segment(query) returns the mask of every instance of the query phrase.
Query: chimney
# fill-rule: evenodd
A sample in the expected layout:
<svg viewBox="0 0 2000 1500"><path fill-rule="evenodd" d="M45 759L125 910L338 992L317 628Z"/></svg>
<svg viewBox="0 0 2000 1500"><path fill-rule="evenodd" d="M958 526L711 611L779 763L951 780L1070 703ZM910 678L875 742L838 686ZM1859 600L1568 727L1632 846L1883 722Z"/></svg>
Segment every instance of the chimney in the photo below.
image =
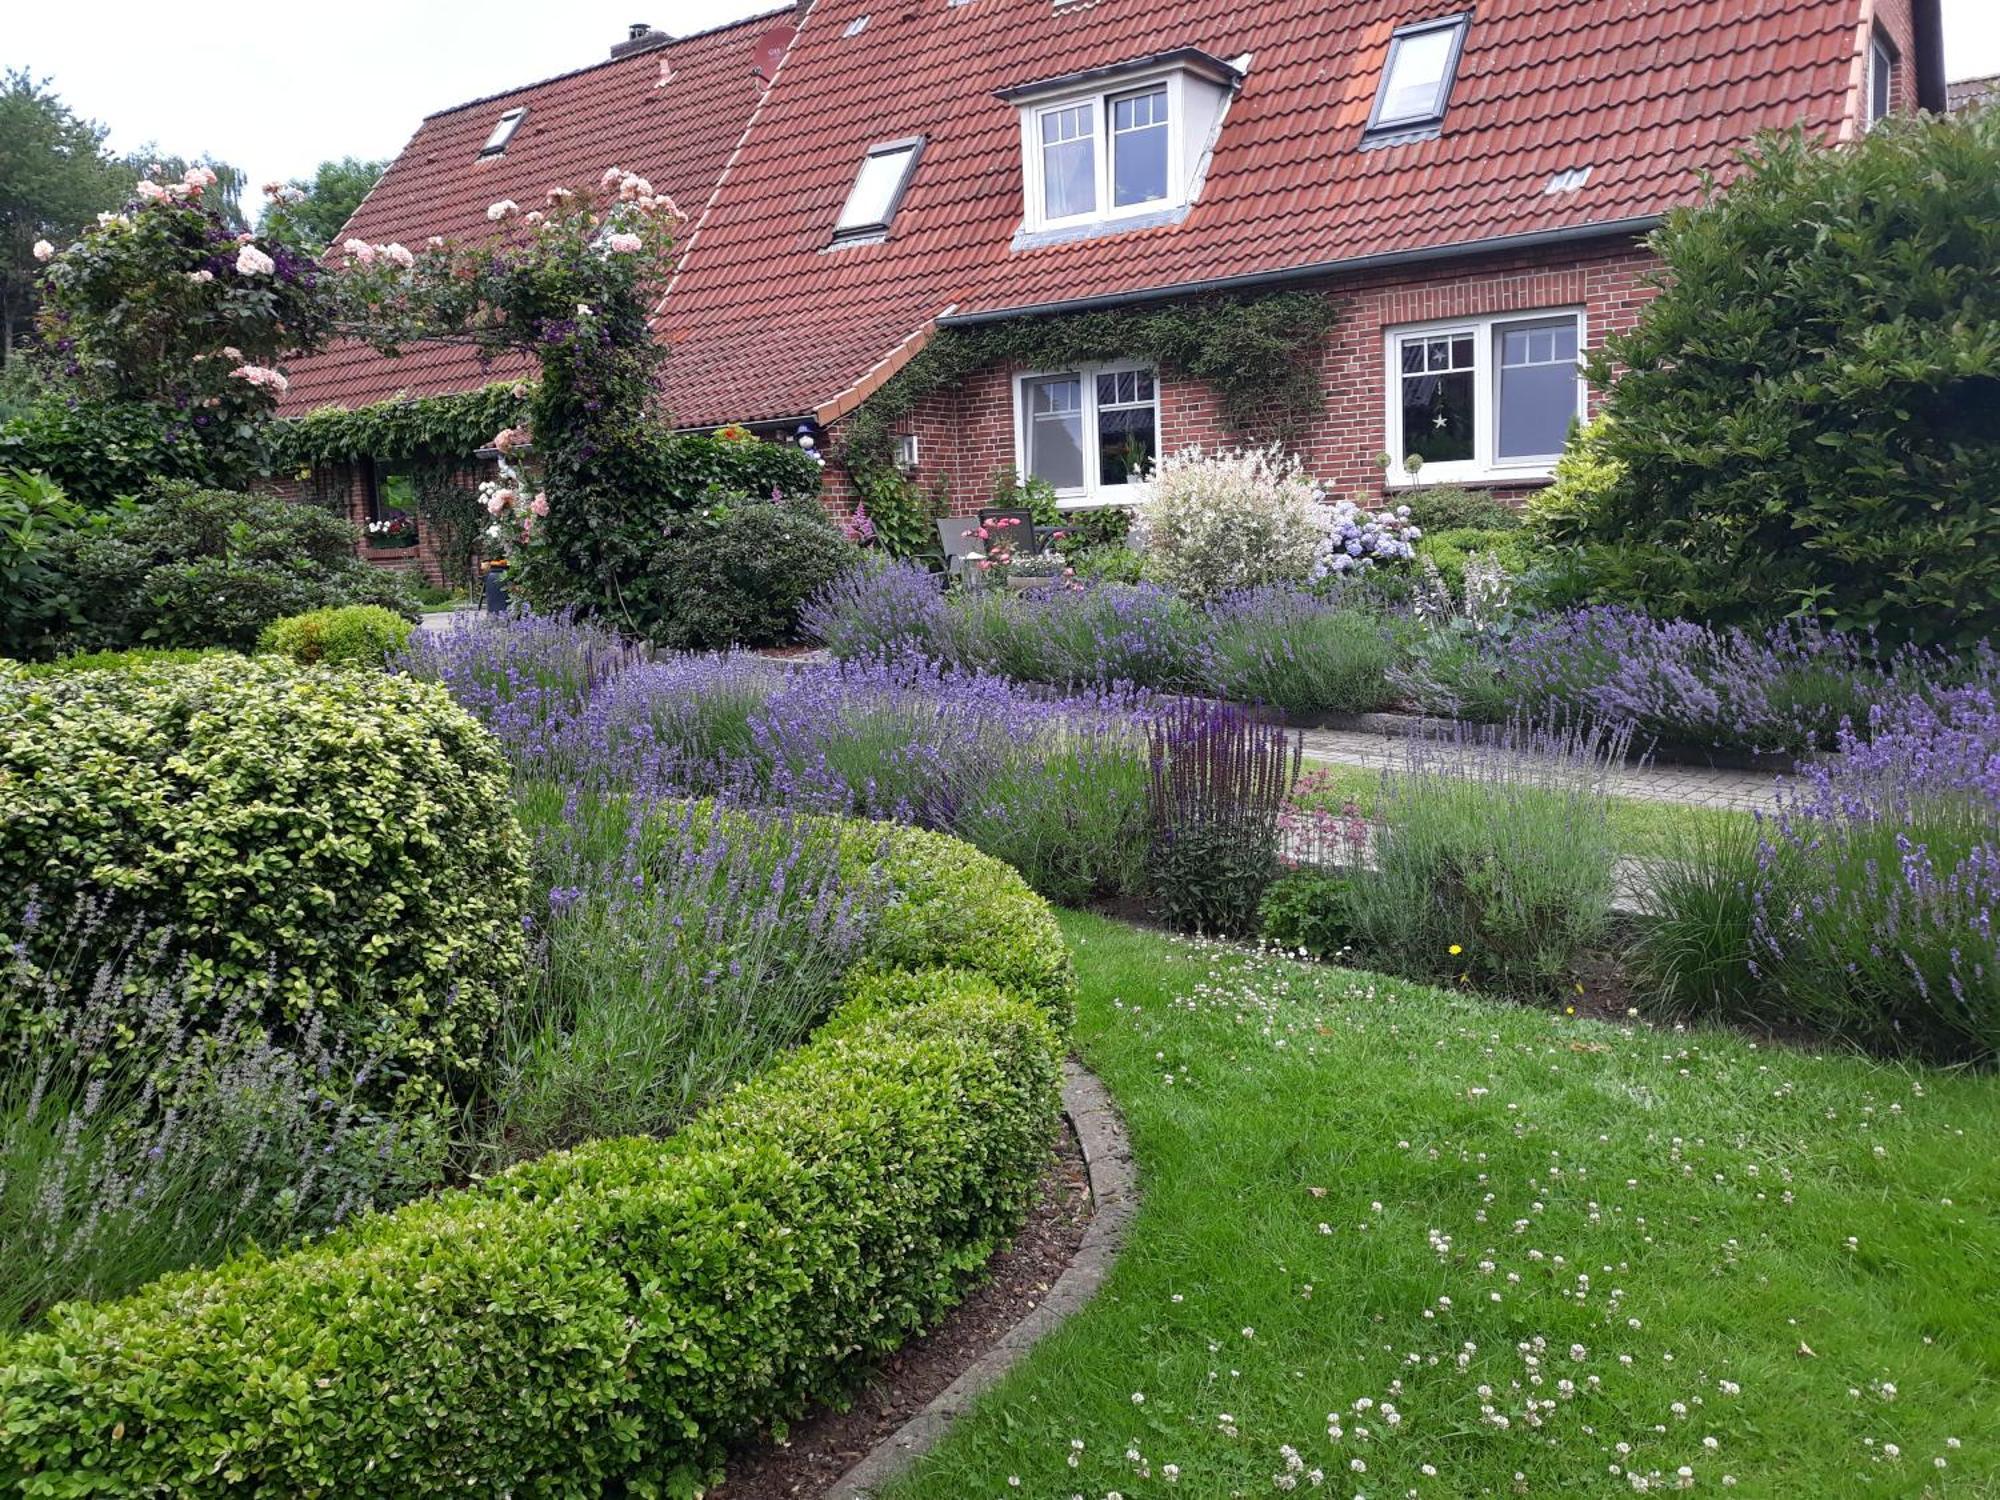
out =
<svg viewBox="0 0 2000 1500"><path fill-rule="evenodd" d="M673 39L670 34L653 28L645 22L631 23L628 29L628 38L611 46L609 56L614 60L665 46Z"/></svg>

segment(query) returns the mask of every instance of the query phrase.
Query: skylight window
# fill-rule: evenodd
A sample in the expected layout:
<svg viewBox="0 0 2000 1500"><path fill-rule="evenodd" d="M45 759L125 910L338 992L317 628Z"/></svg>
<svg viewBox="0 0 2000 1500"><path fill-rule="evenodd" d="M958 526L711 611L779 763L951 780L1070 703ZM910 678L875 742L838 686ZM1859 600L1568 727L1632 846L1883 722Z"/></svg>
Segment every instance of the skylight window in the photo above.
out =
<svg viewBox="0 0 2000 1500"><path fill-rule="evenodd" d="M526 107L518 107L503 114L496 123L479 154L482 158L502 154L505 150L528 112Z"/></svg>
<svg viewBox="0 0 2000 1500"><path fill-rule="evenodd" d="M1454 81L1469 17L1459 15L1403 26L1394 31L1368 129L1369 135L1405 138L1434 132L1441 123Z"/></svg>
<svg viewBox="0 0 2000 1500"><path fill-rule="evenodd" d="M910 180L924 141L919 137L873 145L864 158L854 184L836 222L834 237L836 242L885 236Z"/></svg>

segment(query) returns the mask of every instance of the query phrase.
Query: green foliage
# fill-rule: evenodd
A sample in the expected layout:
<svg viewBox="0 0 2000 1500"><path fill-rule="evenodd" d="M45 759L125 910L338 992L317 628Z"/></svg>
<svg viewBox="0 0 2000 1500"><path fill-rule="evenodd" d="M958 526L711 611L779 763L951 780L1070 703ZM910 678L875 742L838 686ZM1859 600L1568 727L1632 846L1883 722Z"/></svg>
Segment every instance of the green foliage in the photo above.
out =
<svg viewBox="0 0 2000 1500"><path fill-rule="evenodd" d="M57 561L63 539L86 521L86 514L45 474L0 470L0 655L28 655L78 616L79 605Z"/></svg>
<svg viewBox="0 0 2000 1500"><path fill-rule="evenodd" d="M1761 829L1751 820L1695 823L1677 833L1662 856L1647 863L1648 911L1632 955L1635 976L1645 993L1676 1018L1725 1020L1755 1024L1777 1019L1760 1001L1762 989L1752 937L1760 872Z"/></svg>
<svg viewBox="0 0 2000 1500"><path fill-rule="evenodd" d="M1202 381L1218 393L1228 423L1240 433L1292 437L1323 408L1323 396L1312 355L1336 321L1336 306L1323 294L1282 292L1256 297L1214 297L1188 302L1118 308L937 330L921 352L862 405L849 421L843 460L857 476L890 465L895 427L928 397L956 386L977 370L995 364L1057 369L1076 362L1140 359L1155 363L1163 374Z"/></svg>
<svg viewBox="0 0 2000 1500"><path fill-rule="evenodd" d="M1609 385L1607 421L1593 439L1610 484L1580 495L1569 537L1605 549L1598 595L1729 623L1798 615L1895 638L1971 644L2000 627L2000 368L2000 111L1890 121L1836 150L1813 147L1800 135L1766 138L1731 185L1698 207L1676 211L1654 238L1664 285L1631 332L1612 335L1592 363L1592 379Z"/></svg>
<svg viewBox="0 0 2000 1500"><path fill-rule="evenodd" d="M41 913L33 930L20 930L20 913L0 912L0 948L18 942L27 963L55 965L77 944L114 945L137 926L171 934L161 964L185 960L192 980L263 986L266 1024L280 1040L320 1023L354 1055L380 1055L380 1089L465 1078L479 1067L500 1002L520 972L524 857L508 798L508 772L490 736L439 687L385 674L304 672L273 660L215 659L39 679L0 675L0 779L10 814L0 825L0 887L32 893ZM0 1029L17 1028L35 1018L10 1016Z"/></svg>
<svg viewBox="0 0 2000 1500"><path fill-rule="evenodd" d="M796 638L800 608L807 599L859 562L859 553L815 501L745 499L726 502L680 520L658 546L645 576L629 581L623 603L627 623L648 640L673 649L773 646Z"/></svg>
<svg viewBox="0 0 2000 1500"><path fill-rule="evenodd" d="M1103 548L1121 547L1129 540L1134 518L1133 510L1124 506L1108 505L1062 513L1056 521L1062 532L1057 548L1067 556Z"/></svg>
<svg viewBox="0 0 2000 1500"><path fill-rule="evenodd" d="M390 163L347 156L322 161L310 179L295 179L288 184L291 192L268 208L266 213L287 215L297 225L301 242L311 246L330 246Z"/></svg>
<svg viewBox="0 0 2000 1500"><path fill-rule="evenodd" d="M1442 530L1475 529L1489 531L1506 531L1518 528L1522 523L1521 510L1486 493L1449 485L1413 488L1396 496L1397 504L1408 508L1409 519L1427 533Z"/></svg>
<svg viewBox="0 0 2000 1500"><path fill-rule="evenodd" d="M1601 417L1575 432L1556 464L1553 483L1533 495L1526 505L1527 526L1539 537L1554 543L1572 543L1587 535L1591 520L1612 502L1625 477L1624 465L1608 453L1608 418Z"/></svg>
<svg viewBox="0 0 2000 1500"><path fill-rule="evenodd" d="M0 76L0 362L10 365L34 312L40 265L32 253L36 241L66 242L101 211L116 207L131 185L125 172L102 148L108 127L77 117L50 88L48 79L37 79L25 69L9 69Z"/></svg>
<svg viewBox="0 0 2000 1500"><path fill-rule="evenodd" d="M121 497L138 494L161 478L205 482L218 466L204 447L181 440L153 406L144 402L78 398L74 403L50 389L0 426L0 467L44 472L57 482L71 498L93 509L108 507Z"/></svg>
<svg viewBox="0 0 2000 1500"><path fill-rule="evenodd" d="M85 1473L106 1492L253 1490L399 1496L475 1488L528 1494L551 1485L691 1497L715 1479L730 1442L846 1395L864 1372L947 1309L1022 1219L1056 1120L1062 1039L1075 983L1059 929L1012 872L943 836L830 819L858 878L885 876L898 891L843 1008L814 1037L670 1138L599 1141L359 1223L282 1258L247 1255L214 1270L170 1276L121 1303L66 1305L0 1351L0 1484L25 1495L65 1493Z"/></svg>
<svg viewBox="0 0 2000 1500"><path fill-rule="evenodd" d="M1286 712L1373 712L1394 703L1399 695L1387 676L1399 658L1397 633L1389 620L1369 610L1309 608L1294 611L1258 613L1246 610L1226 614L1212 628L1207 666L1208 682L1219 695L1235 701L1260 704Z"/></svg>
<svg viewBox="0 0 2000 1500"><path fill-rule="evenodd" d="M376 605L351 605L318 610L273 621L259 636L258 651L286 656L298 664L380 668L407 644L413 626L406 617Z"/></svg>
<svg viewBox="0 0 2000 1500"><path fill-rule="evenodd" d="M1536 563L1537 550L1531 537L1520 529L1486 529L1467 527L1426 532L1417 545L1418 556L1435 564L1442 579L1455 599L1464 595L1465 565L1469 557L1484 556L1498 563L1508 574L1518 576Z"/></svg>
<svg viewBox="0 0 2000 1500"><path fill-rule="evenodd" d="M73 636L84 647L221 645L252 650L265 626L288 615L353 603L374 603L413 618L418 611L404 581L357 558L354 526L313 507L273 497L173 483L158 486L145 504L114 516L99 531L76 534L57 564L69 580L82 615Z"/></svg>
<svg viewBox="0 0 2000 1500"><path fill-rule="evenodd" d="M222 653L219 648L135 648L127 650L78 653L44 662L0 664L8 671L29 678L64 677L87 672L125 672L156 667L183 665Z"/></svg>
<svg viewBox="0 0 2000 1500"><path fill-rule="evenodd" d="M1032 760L1005 768L984 785L953 822L957 834L1018 871L1035 891L1061 905L1081 907L1095 900L1136 896L1144 893L1147 840L1147 765L1144 747L1120 737L1069 733L1043 748Z"/></svg>
<svg viewBox="0 0 2000 1500"><path fill-rule="evenodd" d="M891 557L907 560L943 559L935 522L947 513L948 493L943 484L927 492L895 468L871 470L855 477L866 511L875 530L875 542Z"/></svg>
<svg viewBox="0 0 2000 1500"><path fill-rule="evenodd" d="M536 387L519 381L493 383L472 391L396 399L353 409L329 407L271 424L268 437L271 471L282 474L343 462L393 462L430 457L460 459L489 444L496 433L518 421Z"/></svg>
<svg viewBox="0 0 2000 1500"><path fill-rule="evenodd" d="M1290 952L1304 954L1323 960L1335 958L1347 950L1354 936L1350 877L1302 868L1280 876L1266 890L1259 906L1260 935L1268 942Z"/></svg>

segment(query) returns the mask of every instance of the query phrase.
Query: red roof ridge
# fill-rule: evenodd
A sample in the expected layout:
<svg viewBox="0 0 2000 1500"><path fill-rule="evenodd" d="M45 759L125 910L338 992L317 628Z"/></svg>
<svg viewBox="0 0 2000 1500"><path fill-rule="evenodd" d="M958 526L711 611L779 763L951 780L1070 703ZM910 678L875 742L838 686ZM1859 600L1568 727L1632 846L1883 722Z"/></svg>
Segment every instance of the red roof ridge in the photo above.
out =
<svg viewBox="0 0 2000 1500"><path fill-rule="evenodd" d="M784 5L733 21L682 34L676 34L659 47L615 57L610 57L443 108L424 115L421 122L426 122L537 89L619 63L630 61L633 56L651 56L656 52L685 43L715 36L740 27L748 27L757 22L767 22L778 15L791 13L796 6Z"/></svg>

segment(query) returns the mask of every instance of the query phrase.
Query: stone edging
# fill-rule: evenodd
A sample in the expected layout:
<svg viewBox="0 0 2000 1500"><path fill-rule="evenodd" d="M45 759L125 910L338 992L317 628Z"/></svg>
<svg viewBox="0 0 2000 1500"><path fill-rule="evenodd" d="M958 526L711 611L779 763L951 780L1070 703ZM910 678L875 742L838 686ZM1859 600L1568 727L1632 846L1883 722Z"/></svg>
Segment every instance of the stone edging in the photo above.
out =
<svg viewBox="0 0 2000 1500"><path fill-rule="evenodd" d="M981 1393L993 1386L1043 1337L1090 1301L1110 1270L1137 1209L1136 1173L1122 1119L1101 1081L1075 1061L1067 1059L1062 1097L1064 1112L1073 1127L1085 1159L1093 1213L1073 1259L1038 1305L920 1412L880 1442L827 1490L824 1500L867 1500L933 1446Z"/></svg>

